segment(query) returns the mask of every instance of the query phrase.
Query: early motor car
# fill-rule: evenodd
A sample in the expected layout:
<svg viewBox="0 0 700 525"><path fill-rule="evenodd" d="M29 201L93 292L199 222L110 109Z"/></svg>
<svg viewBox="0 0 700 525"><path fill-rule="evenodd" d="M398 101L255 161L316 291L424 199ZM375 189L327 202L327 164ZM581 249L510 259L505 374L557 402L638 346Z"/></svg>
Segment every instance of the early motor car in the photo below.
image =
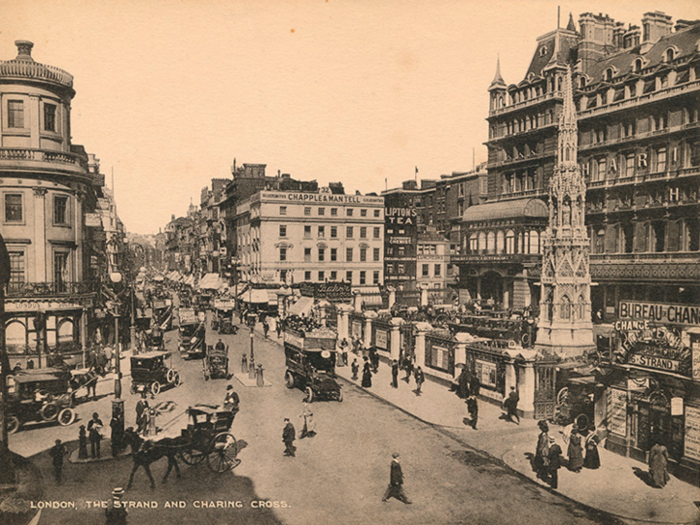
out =
<svg viewBox="0 0 700 525"><path fill-rule="evenodd" d="M131 392L134 393L146 391L156 395L160 392L163 387L170 386L175 387L182 383L179 372L173 369L169 363L171 356L170 352L148 352L131 357L131 375L132 379Z"/></svg>

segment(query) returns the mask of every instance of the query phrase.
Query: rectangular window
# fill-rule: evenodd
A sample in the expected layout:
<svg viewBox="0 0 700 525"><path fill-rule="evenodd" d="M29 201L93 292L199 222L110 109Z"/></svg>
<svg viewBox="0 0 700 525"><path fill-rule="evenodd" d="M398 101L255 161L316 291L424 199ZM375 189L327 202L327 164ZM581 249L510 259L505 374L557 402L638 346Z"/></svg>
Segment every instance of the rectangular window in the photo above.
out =
<svg viewBox="0 0 700 525"><path fill-rule="evenodd" d="M379 276L380 272L378 271L374 271L373 274L373 284L379 284Z"/></svg>
<svg viewBox="0 0 700 525"><path fill-rule="evenodd" d="M20 194L5 194L5 222L22 222L23 218L22 195Z"/></svg>
<svg viewBox="0 0 700 525"><path fill-rule="evenodd" d="M377 239L380 238L380 227L374 227L373 232L373 238Z"/></svg>
<svg viewBox="0 0 700 525"><path fill-rule="evenodd" d="M305 207L304 210L304 215L306 216L310 216L311 214L311 207Z"/></svg>
<svg viewBox="0 0 700 525"><path fill-rule="evenodd" d="M287 259L287 248L285 247L280 247L280 261L286 261Z"/></svg>
<svg viewBox="0 0 700 525"><path fill-rule="evenodd" d="M367 210L365 209L361 209L360 212L361 217L366 217L367 215Z"/></svg>
<svg viewBox="0 0 700 525"><path fill-rule="evenodd" d="M325 271L319 271L318 274L318 279L320 282L324 282L325 280Z"/></svg>
<svg viewBox="0 0 700 525"><path fill-rule="evenodd" d="M287 235L287 226L285 225L280 225L279 228L279 236L282 237L286 237Z"/></svg>
<svg viewBox="0 0 700 525"><path fill-rule="evenodd" d="M324 262L325 260L325 248L319 248L318 251L318 261L320 262Z"/></svg>
<svg viewBox="0 0 700 525"><path fill-rule="evenodd" d="M374 217L376 218L380 217L380 214L381 210L377 209L375 209L374 212Z"/></svg>
<svg viewBox="0 0 700 525"><path fill-rule="evenodd" d="M336 208L331 208L331 216L338 216L338 209Z"/></svg>
<svg viewBox="0 0 700 525"><path fill-rule="evenodd" d="M360 230L360 238L364 238L363 239L367 237L367 228L365 227L361 227Z"/></svg>
<svg viewBox="0 0 700 525"><path fill-rule="evenodd" d="M666 172L667 152L666 148L660 148L657 152L657 167L656 172Z"/></svg>
<svg viewBox="0 0 700 525"><path fill-rule="evenodd" d="M331 248L330 251L330 260L333 262L337 261L337 248Z"/></svg>
<svg viewBox="0 0 700 525"><path fill-rule="evenodd" d="M8 128L24 128L24 112L23 101L13 100L8 100Z"/></svg>
<svg viewBox="0 0 700 525"><path fill-rule="evenodd" d="M324 216L325 214L325 207L319 207L318 210L318 215L320 216Z"/></svg>
<svg viewBox="0 0 700 525"><path fill-rule="evenodd" d="M10 286L13 284L20 284L26 282L25 271L25 257L24 252L18 251L9 251L10 265Z"/></svg>
<svg viewBox="0 0 700 525"><path fill-rule="evenodd" d="M311 248L304 248L304 261L307 262L311 262Z"/></svg>
<svg viewBox="0 0 700 525"><path fill-rule="evenodd" d="M380 260L380 248L373 248L373 261L375 261L376 262Z"/></svg>
<svg viewBox="0 0 700 525"><path fill-rule="evenodd" d="M403 264L398 264L397 271L398 274L401 275L405 274L405 265Z"/></svg>
<svg viewBox="0 0 700 525"><path fill-rule="evenodd" d="M286 270L280 270L280 279L282 283L285 283L287 281L287 277L288 271Z"/></svg>
<svg viewBox="0 0 700 525"><path fill-rule="evenodd" d="M348 262L352 262L353 260L353 248L346 248L346 261Z"/></svg>
<svg viewBox="0 0 700 525"><path fill-rule="evenodd" d="M354 230L352 226L348 226L347 228L346 226L346 238L353 238L354 232Z"/></svg>
<svg viewBox="0 0 700 525"><path fill-rule="evenodd" d="M358 284L362 285L366 284L366 271L360 271L360 283Z"/></svg>
<svg viewBox="0 0 700 525"><path fill-rule="evenodd" d="M353 216L353 211L355 211L351 208L347 208L346 211L346 216L351 217Z"/></svg>
<svg viewBox="0 0 700 525"><path fill-rule="evenodd" d="M360 251L360 261L362 262L366 262L367 258L367 249L365 248L361 248Z"/></svg>
<svg viewBox="0 0 700 525"><path fill-rule="evenodd" d="M325 237L325 226L318 226L318 237Z"/></svg>
<svg viewBox="0 0 700 525"><path fill-rule="evenodd" d="M309 225L305 225L304 228L304 237L306 238L310 238L311 236L311 226Z"/></svg>
<svg viewBox="0 0 700 525"><path fill-rule="evenodd" d="M330 235L331 238L337 238L338 236L337 226L331 226Z"/></svg>
<svg viewBox="0 0 700 525"><path fill-rule="evenodd" d="M439 264L435 264L434 269L434 276L437 277L441 276L441 265Z"/></svg>
<svg viewBox="0 0 700 525"><path fill-rule="evenodd" d="M56 195L53 200L54 204L54 225L67 225L68 223L67 219L68 197L66 196Z"/></svg>
<svg viewBox="0 0 700 525"><path fill-rule="evenodd" d="M307 281L311 281L311 271L305 271L304 274L304 280Z"/></svg>
<svg viewBox="0 0 700 525"><path fill-rule="evenodd" d="M287 206L280 206L279 210L279 214L282 215L287 215Z"/></svg>
<svg viewBox="0 0 700 525"><path fill-rule="evenodd" d="M44 103L44 130L54 132L56 131L56 123L55 119L56 115L56 105L52 104Z"/></svg>
<svg viewBox="0 0 700 525"><path fill-rule="evenodd" d="M428 277L429 275L429 264L422 264L422 276L424 277Z"/></svg>
<svg viewBox="0 0 700 525"><path fill-rule="evenodd" d="M330 274L330 280L332 281L336 281L337 279L337 271L331 271Z"/></svg>
<svg viewBox="0 0 700 525"><path fill-rule="evenodd" d="M406 251L405 246L398 246L397 249L397 255L400 256L404 256L406 255Z"/></svg>
<svg viewBox="0 0 700 525"><path fill-rule="evenodd" d="M346 275L345 279L348 283L352 283L353 272L351 271L346 271Z"/></svg>

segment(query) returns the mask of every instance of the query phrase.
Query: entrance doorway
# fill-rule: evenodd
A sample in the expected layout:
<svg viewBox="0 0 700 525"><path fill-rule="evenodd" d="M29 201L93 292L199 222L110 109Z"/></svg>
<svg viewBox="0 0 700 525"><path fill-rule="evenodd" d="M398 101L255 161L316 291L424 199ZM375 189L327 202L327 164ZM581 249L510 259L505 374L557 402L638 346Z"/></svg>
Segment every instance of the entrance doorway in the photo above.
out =
<svg viewBox="0 0 700 525"><path fill-rule="evenodd" d="M490 271L483 274L480 278L480 291L482 302L486 302L492 300L496 303L503 304L503 278L498 272Z"/></svg>

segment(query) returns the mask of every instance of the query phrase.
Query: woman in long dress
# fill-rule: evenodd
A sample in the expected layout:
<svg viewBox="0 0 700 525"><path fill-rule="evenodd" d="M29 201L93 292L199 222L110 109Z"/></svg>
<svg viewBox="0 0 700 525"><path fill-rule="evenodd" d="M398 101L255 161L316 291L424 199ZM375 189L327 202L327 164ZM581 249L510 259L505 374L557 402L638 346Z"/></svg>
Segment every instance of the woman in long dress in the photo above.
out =
<svg viewBox="0 0 700 525"><path fill-rule="evenodd" d="M371 376L372 378L372 373L371 366L367 357L365 355L364 359L363 372L361 385L364 387L371 387L372 385Z"/></svg>
<svg viewBox="0 0 700 525"><path fill-rule="evenodd" d="M585 447L586 453L583 466L588 469L598 469L600 466L600 458L598 450L599 439L595 431L595 427L591 427L585 441Z"/></svg>
<svg viewBox="0 0 700 525"><path fill-rule="evenodd" d="M576 425L574 425L569 438L568 450L569 464L569 470L579 473L583 465L582 442L581 436L578 432Z"/></svg>
<svg viewBox="0 0 700 525"><path fill-rule="evenodd" d="M660 488L664 487L669 480L669 476L667 468L668 464L668 453L667 449L664 445L657 441L650 450L649 455L649 472L653 486Z"/></svg>
<svg viewBox="0 0 700 525"><path fill-rule="evenodd" d="M303 410L299 417L303 418L303 427L301 433L300 438L309 437L313 437L316 435L315 426L315 421L313 417L313 413L307 402L303 400Z"/></svg>

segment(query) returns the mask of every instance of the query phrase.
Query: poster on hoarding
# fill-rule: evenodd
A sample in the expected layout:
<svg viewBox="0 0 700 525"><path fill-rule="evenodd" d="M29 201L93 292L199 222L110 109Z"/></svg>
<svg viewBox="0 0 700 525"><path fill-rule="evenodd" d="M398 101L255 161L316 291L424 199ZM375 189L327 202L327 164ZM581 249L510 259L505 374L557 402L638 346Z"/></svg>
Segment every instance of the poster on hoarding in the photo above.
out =
<svg viewBox="0 0 700 525"><path fill-rule="evenodd" d="M608 425L608 429L610 432L620 436L626 436L627 430L627 392L623 390L611 389L608 394L607 415Z"/></svg>
<svg viewBox="0 0 700 525"><path fill-rule="evenodd" d="M496 387L496 363L486 361L477 359L475 363L476 363L476 373L482 385L494 388Z"/></svg>
<svg viewBox="0 0 700 525"><path fill-rule="evenodd" d="M700 461L700 407L690 406L686 405L685 410L685 426L684 449L684 453L685 457L696 461Z"/></svg>
<svg viewBox="0 0 700 525"><path fill-rule="evenodd" d="M387 350L388 346L388 342L387 333L385 330L377 330L375 338L375 346L380 349Z"/></svg>
<svg viewBox="0 0 700 525"><path fill-rule="evenodd" d="M362 322L360 321L354 320L352 323L352 335L353 339L362 339L363 330L362 329Z"/></svg>

